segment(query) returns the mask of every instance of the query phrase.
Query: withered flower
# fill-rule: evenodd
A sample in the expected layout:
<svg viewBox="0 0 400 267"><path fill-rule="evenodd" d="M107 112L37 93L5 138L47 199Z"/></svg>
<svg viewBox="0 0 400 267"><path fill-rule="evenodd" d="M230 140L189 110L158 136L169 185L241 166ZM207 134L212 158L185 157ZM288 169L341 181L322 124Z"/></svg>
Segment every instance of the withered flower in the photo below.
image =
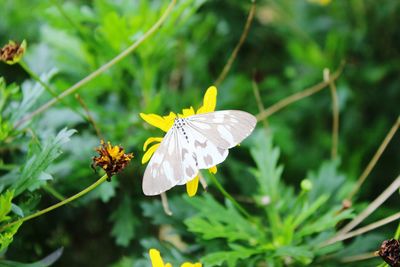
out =
<svg viewBox="0 0 400 267"><path fill-rule="evenodd" d="M100 166L106 172L109 179L115 174L123 170L129 163L133 157L133 153L126 154L122 146L112 146L110 142L105 143L104 140L101 140L101 146L97 147L96 150L100 155L96 157L93 157L92 162L92 167Z"/></svg>
<svg viewBox="0 0 400 267"><path fill-rule="evenodd" d="M398 240L394 239L389 239L391 240L387 240L383 241L378 252L378 255L388 264L392 267L400 267L400 243Z"/></svg>
<svg viewBox="0 0 400 267"><path fill-rule="evenodd" d="M25 40L22 40L24 41L20 44L19 44L13 41L9 41L9 43L2 47L0 51L0 61L2 61L6 63L11 65L19 62L23 55L26 50L27 45Z"/></svg>

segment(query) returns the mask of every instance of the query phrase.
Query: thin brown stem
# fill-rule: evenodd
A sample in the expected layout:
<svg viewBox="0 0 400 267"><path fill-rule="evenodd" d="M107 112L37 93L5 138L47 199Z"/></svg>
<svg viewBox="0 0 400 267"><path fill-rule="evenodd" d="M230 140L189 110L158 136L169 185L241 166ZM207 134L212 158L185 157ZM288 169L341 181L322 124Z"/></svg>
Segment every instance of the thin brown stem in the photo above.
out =
<svg viewBox="0 0 400 267"><path fill-rule="evenodd" d="M167 196L165 192L164 192L160 194L162 203L162 206L165 213L169 216L171 216L173 214L169 207L168 200Z"/></svg>
<svg viewBox="0 0 400 267"><path fill-rule="evenodd" d="M398 176L391 185L390 185L372 202L365 208L363 212L362 212L346 225L342 229L338 231L336 235L322 244L324 246L335 243L355 227L358 225L385 202L391 195L397 191L400 186L400 176Z"/></svg>
<svg viewBox="0 0 400 267"><path fill-rule="evenodd" d="M199 175L199 179L200 183L205 191L207 191L208 187L207 181L205 179L201 173L200 171L198 174Z"/></svg>
<svg viewBox="0 0 400 267"><path fill-rule="evenodd" d="M87 119L92 126L93 126L99 139L104 139L102 135L100 130L95 121L91 115L91 114L86 104L82 98L81 98L79 94L75 94L75 97L78 101L82 107L85 111L86 113Z"/></svg>
<svg viewBox="0 0 400 267"><path fill-rule="evenodd" d="M394 124L391 128L371 160L361 175L358 179L353 189L348 196L347 199L351 200L361 187L383 153L389 143L397 131L400 127L400 116L399 116Z"/></svg>
<svg viewBox="0 0 400 267"><path fill-rule="evenodd" d="M256 6L255 0L254 0L250 9L246 22L244 29L238 43L237 44L229 58L223 69L214 84L218 87L222 81L226 78L226 76L230 70L234 61L236 58L239 51L248 35L250 28L251 25L254 17Z"/></svg>
<svg viewBox="0 0 400 267"><path fill-rule="evenodd" d="M331 75L329 80L321 82L311 87L304 90L291 95L279 101L273 105L259 113L256 117L258 121L262 121L264 118L268 118L268 117L289 105L300 100L316 93L327 87L330 83L338 79L344 67L344 62L343 62L337 71L332 75Z"/></svg>
<svg viewBox="0 0 400 267"><path fill-rule="evenodd" d="M348 233L341 236L334 240L329 244L325 244L328 245L354 237L365 233L371 231L375 229L383 226L399 219L400 219L400 212L398 212L386 218L382 219L370 224L353 231L349 232Z"/></svg>
<svg viewBox="0 0 400 267"><path fill-rule="evenodd" d="M260 93L259 88L254 78L252 82L253 91L256 101L259 111L260 112L262 112L265 108L262 102ZM268 122L267 118L264 118L262 121L265 129L269 128L268 127Z"/></svg>
<svg viewBox="0 0 400 267"><path fill-rule="evenodd" d="M377 257L377 254L376 256L375 251L371 252L356 255L352 256L345 257L342 259L341 260L342 263L349 263L354 262L361 261Z"/></svg>
<svg viewBox="0 0 400 267"><path fill-rule="evenodd" d="M338 151L339 129L339 104L336 86L334 82L332 80L329 84L332 101L332 118L333 116L332 125L332 141L331 154L331 158L334 159L337 157ZM329 69L324 69L324 81L329 81L330 73Z"/></svg>
<svg viewBox="0 0 400 267"><path fill-rule="evenodd" d="M17 128L25 122L28 121L38 114L40 114L55 104L61 99L73 93L92 80L98 76L123 59L135 50L141 44L155 32L164 22L168 16L171 12L177 0L171 0L171 1L166 10L155 24L141 37L134 43L111 60L103 65L99 68L69 88L64 91L56 98L52 99L37 109L24 117L15 124L15 128Z"/></svg>

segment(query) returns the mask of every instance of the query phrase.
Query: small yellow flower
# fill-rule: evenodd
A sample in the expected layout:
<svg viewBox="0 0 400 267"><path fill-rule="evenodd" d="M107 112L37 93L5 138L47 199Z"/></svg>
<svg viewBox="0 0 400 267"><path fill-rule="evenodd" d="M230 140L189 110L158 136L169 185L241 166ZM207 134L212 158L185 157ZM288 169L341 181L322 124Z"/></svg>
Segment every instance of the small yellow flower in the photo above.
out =
<svg viewBox="0 0 400 267"><path fill-rule="evenodd" d="M182 110L182 114L179 114L179 117L185 118L193 115L198 114L206 113L215 111L217 96L217 88L214 86L210 86L207 90L204 96L203 100L203 104L196 112L193 107L188 108ZM151 125L156 127L166 132L171 128L173 124L175 119L178 115L172 112L171 112L166 116L161 116L154 114L148 114L140 113L141 118ZM142 158L142 164L147 163L150 159L159 146L163 138L161 137L150 137L144 142L143 150L146 151ZM187 193L191 197L195 196L198 188L199 177L198 175L186 184ZM215 166L211 168L210 167L209 171L215 174L217 171L217 167ZM152 144L149 148L147 147Z"/></svg>
<svg viewBox="0 0 400 267"><path fill-rule="evenodd" d="M26 50L27 43L24 39L23 42L19 44L13 41L11 41L0 49L0 61L2 61L10 65L14 64L19 62L23 55Z"/></svg>
<svg viewBox="0 0 400 267"><path fill-rule="evenodd" d="M325 6L331 3L331 0L307 0L312 3L322 5L320 6Z"/></svg>
<svg viewBox="0 0 400 267"><path fill-rule="evenodd" d="M159 251L157 249L153 249L153 248L149 250L150 259L151 261L152 267L171 267L173 266L169 263L164 264L164 262L161 256ZM194 263L186 262L182 264L181 267L202 267L202 264L200 263Z"/></svg>
<svg viewBox="0 0 400 267"><path fill-rule="evenodd" d="M126 155L124 149L120 146L112 146L110 142L105 143L102 139L101 142L101 146L95 149L99 153L99 157L93 157L92 167L100 166L107 174L110 179L114 174L115 174L123 170L129 163L133 157L132 153Z"/></svg>

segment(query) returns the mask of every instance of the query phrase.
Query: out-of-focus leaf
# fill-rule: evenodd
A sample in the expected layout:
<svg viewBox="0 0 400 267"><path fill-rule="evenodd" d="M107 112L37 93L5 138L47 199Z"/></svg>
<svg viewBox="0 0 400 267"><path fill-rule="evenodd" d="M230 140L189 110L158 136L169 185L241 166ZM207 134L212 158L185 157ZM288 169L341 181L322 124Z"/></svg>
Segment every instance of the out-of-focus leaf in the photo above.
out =
<svg viewBox="0 0 400 267"><path fill-rule="evenodd" d="M274 253L275 255L283 257L289 257L294 259L299 262L300 262L305 265L307 265L311 263L314 255L313 254L310 250L308 246L282 246L284 247L279 247Z"/></svg>
<svg viewBox="0 0 400 267"><path fill-rule="evenodd" d="M307 175L308 179L312 182L312 189L309 193L308 197L310 202L316 201L321 195L325 195L329 196L329 204L340 204L344 197L345 192L346 188L344 188L345 176L337 171L339 163L338 161L328 161L322 163L321 167L319 168L317 172L311 172Z"/></svg>
<svg viewBox="0 0 400 267"><path fill-rule="evenodd" d="M135 235L135 225L137 224L137 220L134 215L132 211L130 198L126 195L123 200L120 204L118 208L113 212L110 218L114 224L112 229L111 234L115 239L117 244L124 247L128 246L130 242Z"/></svg>
<svg viewBox="0 0 400 267"><path fill-rule="evenodd" d="M41 260L33 263L23 263L5 260L0 260L0 266L9 267L47 267L51 265L57 261L61 256L63 253L63 248L60 248L55 251Z"/></svg>
<svg viewBox="0 0 400 267"><path fill-rule="evenodd" d="M37 102L44 91L44 87L38 82L26 81L22 86L22 93L23 97L21 102L13 110L12 114L11 121L15 122L22 118ZM46 83L55 75L56 71L53 70L45 74L41 75L40 79Z"/></svg>

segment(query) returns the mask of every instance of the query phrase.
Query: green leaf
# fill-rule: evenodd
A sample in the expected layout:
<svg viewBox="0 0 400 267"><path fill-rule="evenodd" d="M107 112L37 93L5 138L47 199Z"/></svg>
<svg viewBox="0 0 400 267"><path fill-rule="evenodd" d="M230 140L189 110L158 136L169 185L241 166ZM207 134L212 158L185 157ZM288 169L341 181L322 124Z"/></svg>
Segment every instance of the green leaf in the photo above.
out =
<svg viewBox="0 0 400 267"><path fill-rule="evenodd" d="M280 195L279 186L279 182L283 171L283 167L278 165L278 161L280 153L278 148L274 148L272 142L272 136L269 134L265 134L265 131L260 131L254 136L256 136L254 144L251 150L251 154L255 161L257 166L257 170L252 171L255 176L257 181L259 185L259 195L264 196L270 196L272 203L278 200Z"/></svg>
<svg viewBox="0 0 400 267"><path fill-rule="evenodd" d="M311 263L314 256L309 247L307 246L295 246L297 247L291 246L278 247L274 254L277 256L282 257L290 257L303 264L308 265Z"/></svg>
<svg viewBox="0 0 400 267"><path fill-rule="evenodd" d="M12 209L12 204L11 202L13 198L13 191L6 191L4 194L0 195L0 224L2 221L5 225L10 218L8 215ZM22 223L21 223L5 228L0 234L0 252L7 248L12 242L13 241L13 237Z"/></svg>
<svg viewBox="0 0 400 267"><path fill-rule="evenodd" d="M339 161L329 161L323 163L317 172L310 172L307 176L313 185L312 189L309 193L309 201L312 202L316 201L320 195L325 195L329 196L329 204L340 204L344 196L344 190L343 185L345 181L345 176L339 173L337 169L339 164Z"/></svg>
<svg viewBox="0 0 400 267"><path fill-rule="evenodd" d="M14 107L12 112L11 121L15 122L22 118L37 102L44 91L44 87L38 82L26 81L22 86L22 93L23 97L21 101L18 106ZM40 78L44 83L48 83L49 80L54 76L56 72L54 70L40 76Z"/></svg>
<svg viewBox="0 0 400 267"><path fill-rule="evenodd" d="M328 196L324 195L322 195L314 202L312 202L310 206L308 205L304 206L302 210L296 217L296 218L293 223L293 226L296 227L302 223L310 217L315 214L316 211L324 204L325 204L328 199Z"/></svg>
<svg viewBox="0 0 400 267"><path fill-rule="evenodd" d="M0 223L9 219L9 216L6 215L11 211L12 205L11 200L12 202L13 195L13 191L9 191L7 190L4 194L0 195Z"/></svg>
<svg viewBox="0 0 400 267"><path fill-rule="evenodd" d="M255 254L259 253L259 250L245 248L241 246L235 244L231 244L231 248L235 249L232 251L222 251L211 253L201 259L201 262L208 266L208 265L213 266L217 265L219 266L223 264L225 262L227 262L228 266L231 267L238 266L237 263L238 260L244 260Z"/></svg>
<svg viewBox="0 0 400 267"><path fill-rule="evenodd" d="M18 223L9 227L8 227L0 233L0 252L1 252L5 249L12 243L14 235L15 235L19 228L22 224L22 222L20 223Z"/></svg>
<svg viewBox="0 0 400 267"><path fill-rule="evenodd" d="M21 193L28 188L33 187L39 183L44 182L40 179L40 175L47 169L51 162L55 160L61 153L61 146L65 143L69 141L70 136L76 132L75 130L68 130L65 128L60 131L56 137L51 139L47 140L40 152L37 154L33 154L27 161L27 162L23 168L21 174L16 180L11 187L15 190L15 197Z"/></svg>
<svg viewBox="0 0 400 267"><path fill-rule="evenodd" d="M63 252L63 248L60 248L55 251L41 260L33 263L23 263L11 261L4 260L0 260L0 266L5 267L46 267L51 265L57 261L61 256Z"/></svg>
<svg viewBox="0 0 400 267"><path fill-rule="evenodd" d="M308 223L302 228L297 231L296 230L295 236L300 237L317 233L319 233L326 230L333 229L334 229L338 222L347 219L354 217L353 212L352 210L346 210L339 213L337 209L332 209L332 211L325 213L323 213L313 221Z"/></svg>
<svg viewBox="0 0 400 267"><path fill-rule="evenodd" d="M128 246L130 242L135 235L135 225L138 223L132 211L131 206L131 201L129 197L125 196L119 206L112 214L110 218L114 223L111 234L115 239L117 244L124 247Z"/></svg>
<svg viewBox="0 0 400 267"><path fill-rule="evenodd" d="M232 205L224 206L220 204L208 195L203 196L205 197L198 197L190 199L189 202L191 204L198 210L198 214L184 221L189 231L201 234L204 239L208 240L210 239L223 238L230 242L241 240L248 242L251 244L256 244L260 242L264 235L255 225L245 219L241 215Z"/></svg>

